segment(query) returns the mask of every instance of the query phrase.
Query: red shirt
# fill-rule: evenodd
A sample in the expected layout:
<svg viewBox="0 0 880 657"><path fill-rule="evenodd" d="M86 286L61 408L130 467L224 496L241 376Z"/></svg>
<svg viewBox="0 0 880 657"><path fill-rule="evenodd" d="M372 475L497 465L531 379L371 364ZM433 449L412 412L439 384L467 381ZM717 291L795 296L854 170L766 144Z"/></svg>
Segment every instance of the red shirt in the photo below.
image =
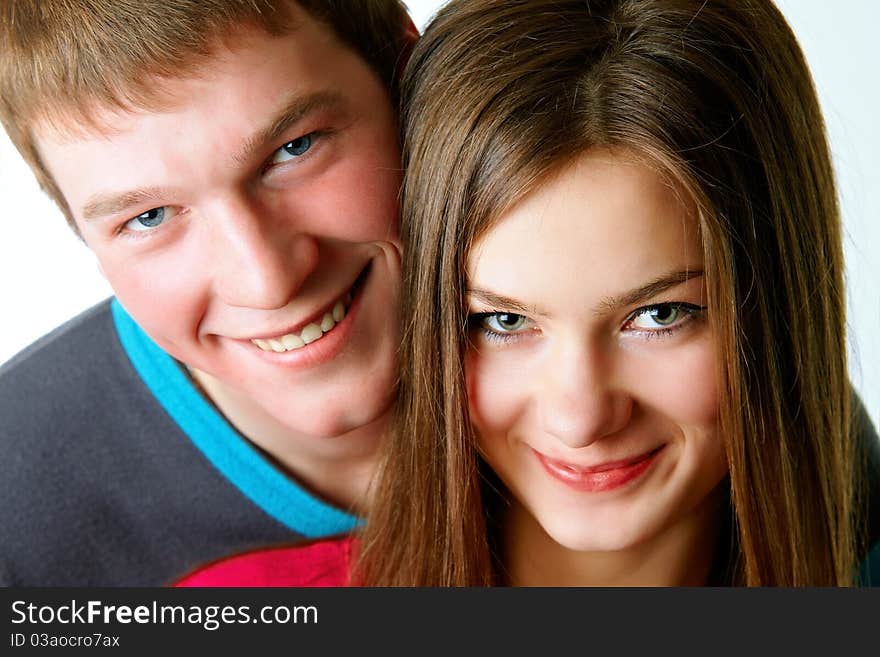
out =
<svg viewBox="0 0 880 657"><path fill-rule="evenodd" d="M196 570L174 583L174 587L327 587L348 586L353 550L357 543L351 536L342 538L324 539L312 543L285 547L275 547L247 552L219 560Z"/></svg>

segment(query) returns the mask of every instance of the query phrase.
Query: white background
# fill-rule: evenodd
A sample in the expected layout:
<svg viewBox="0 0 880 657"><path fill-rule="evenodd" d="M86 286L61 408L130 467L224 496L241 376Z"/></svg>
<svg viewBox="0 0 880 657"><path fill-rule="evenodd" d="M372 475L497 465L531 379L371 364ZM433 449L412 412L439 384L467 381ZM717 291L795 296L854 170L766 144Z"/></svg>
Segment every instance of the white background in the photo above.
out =
<svg viewBox="0 0 880 657"><path fill-rule="evenodd" d="M880 425L880 261L871 251L880 247L880 133L878 129L880 98L875 53L876 25L880 24L880 4L869 0L849 0L832 3L821 0L777 0L799 39L813 73L827 121L838 178L846 235L849 341L852 379L876 425ZM110 289L100 275L89 252L68 229L59 211L38 189L30 173L4 135L0 133L0 199L3 209L0 219L0 363L66 319L110 294ZM441 4L441 0L413 0L408 2L414 21L421 29ZM808 321L809 307L803 320Z"/></svg>

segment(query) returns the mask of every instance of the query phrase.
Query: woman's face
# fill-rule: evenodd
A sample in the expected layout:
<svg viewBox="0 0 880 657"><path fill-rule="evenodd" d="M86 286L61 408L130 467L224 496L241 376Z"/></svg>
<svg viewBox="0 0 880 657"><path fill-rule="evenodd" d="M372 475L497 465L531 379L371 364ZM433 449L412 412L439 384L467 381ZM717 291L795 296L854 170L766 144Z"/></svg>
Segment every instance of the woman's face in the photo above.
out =
<svg viewBox="0 0 880 657"><path fill-rule="evenodd" d="M479 240L468 259L468 302L471 344L466 361L470 413L484 457L512 493L514 509L526 510L553 540L574 551L610 551L636 546L684 522L725 476L727 469L718 428L717 351L707 315L701 243L695 209L682 200L658 172L644 164L607 151L589 151L518 204Z"/></svg>

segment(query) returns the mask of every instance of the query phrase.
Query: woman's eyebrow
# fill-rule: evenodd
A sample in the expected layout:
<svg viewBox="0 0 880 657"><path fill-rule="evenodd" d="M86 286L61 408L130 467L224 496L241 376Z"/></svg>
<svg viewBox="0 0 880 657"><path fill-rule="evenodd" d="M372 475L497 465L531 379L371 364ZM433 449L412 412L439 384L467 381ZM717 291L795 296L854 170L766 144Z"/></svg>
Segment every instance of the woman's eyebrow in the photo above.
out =
<svg viewBox="0 0 880 657"><path fill-rule="evenodd" d="M526 305L516 300L490 291L477 288L466 288L465 294L488 306L530 316L547 316L548 314L537 306L533 306Z"/></svg>
<svg viewBox="0 0 880 657"><path fill-rule="evenodd" d="M595 314L604 314L628 307L652 298L666 291L691 279L702 276L704 272L698 269L686 269L672 272L654 279L643 285L618 295L603 298L596 307Z"/></svg>
<svg viewBox="0 0 880 657"><path fill-rule="evenodd" d="M667 274L656 278L643 285L618 295L606 297L601 300L593 312L598 315L609 313L644 301L693 278L702 276L704 272L699 269L685 269ZM488 306L534 317L548 317L550 313L535 305L528 305L509 297L488 290L477 288L467 288L465 294Z"/></svg>

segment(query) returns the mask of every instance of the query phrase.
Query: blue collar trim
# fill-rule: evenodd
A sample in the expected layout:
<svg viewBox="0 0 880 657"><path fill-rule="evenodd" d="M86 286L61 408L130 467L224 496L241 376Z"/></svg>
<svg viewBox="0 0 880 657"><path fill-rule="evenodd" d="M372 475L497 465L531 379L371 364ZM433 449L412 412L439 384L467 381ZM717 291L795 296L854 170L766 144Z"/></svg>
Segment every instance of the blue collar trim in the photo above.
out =
<svg viewBox="0 0 880 657"><path fill-rule="evenodd" d="M180 365L157 345L134 321L114 297L111 307L116 330L123 347L138 374L161 405L182 431L228 481L265 512L290 529L308 538L313 538L349 532L358 527L361 521L355 516L328 505L301 488L258 452L196 389Z"/></svg>

